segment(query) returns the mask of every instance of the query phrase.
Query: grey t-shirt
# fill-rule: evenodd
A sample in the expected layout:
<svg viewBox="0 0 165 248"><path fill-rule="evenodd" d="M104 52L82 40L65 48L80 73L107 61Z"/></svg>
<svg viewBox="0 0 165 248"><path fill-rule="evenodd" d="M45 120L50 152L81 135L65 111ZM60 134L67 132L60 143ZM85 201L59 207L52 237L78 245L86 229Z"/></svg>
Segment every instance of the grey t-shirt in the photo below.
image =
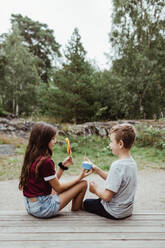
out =
<svg viewBox="0 0 165 248"><path fill-rule="evenodd" d="M137 168L135 160L132 157L124 159L120 159L112 163L107 178L105 182L105 189L111 190L111 191L115 192L110 202L107 202L103 200L101 202L107 212L111 215L117 218L121 218L126 217L132 214L135 194L137 182Z"/></svg>

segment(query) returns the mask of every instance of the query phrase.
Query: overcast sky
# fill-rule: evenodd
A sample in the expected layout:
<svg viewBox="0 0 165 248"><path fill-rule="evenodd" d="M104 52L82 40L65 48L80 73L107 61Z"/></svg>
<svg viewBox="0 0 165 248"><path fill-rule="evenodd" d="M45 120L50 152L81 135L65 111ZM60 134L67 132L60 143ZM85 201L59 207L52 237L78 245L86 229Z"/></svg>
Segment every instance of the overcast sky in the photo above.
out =
<svg viewBox="0 0 165 248"><path fill-rule="evenodd" d="M43 0L1 0L0 7L1 12L0 17L0 34L4 33L9 31L11 27L10 24L10 20L11 14L20 14L25 15L32 19L32 20L47 24L49 28L53 29L56 41L62 45L62 49L64 49L73 32L74 28L77 27L79 28L79 32L81 36L83 45L87 53L87 57L90 59L95 59L97 63L101 69L108 68L106 64L107 60L104 53L109 51L110 48L108 35L110 31L111 25L110 21L111 9L111 0Z"/></svg>

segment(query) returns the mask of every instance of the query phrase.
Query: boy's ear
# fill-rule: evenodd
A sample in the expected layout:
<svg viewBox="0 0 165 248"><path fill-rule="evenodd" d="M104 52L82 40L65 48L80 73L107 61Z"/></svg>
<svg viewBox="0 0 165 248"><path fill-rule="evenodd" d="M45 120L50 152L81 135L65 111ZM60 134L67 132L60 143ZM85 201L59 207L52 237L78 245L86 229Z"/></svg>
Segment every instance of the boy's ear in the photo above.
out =
<svg viewBox="0 0 165 248"><path fill-rule="evenodd" d="M120 148L121 150L124 146L123 140L120 140L119 143Z"/></svg>

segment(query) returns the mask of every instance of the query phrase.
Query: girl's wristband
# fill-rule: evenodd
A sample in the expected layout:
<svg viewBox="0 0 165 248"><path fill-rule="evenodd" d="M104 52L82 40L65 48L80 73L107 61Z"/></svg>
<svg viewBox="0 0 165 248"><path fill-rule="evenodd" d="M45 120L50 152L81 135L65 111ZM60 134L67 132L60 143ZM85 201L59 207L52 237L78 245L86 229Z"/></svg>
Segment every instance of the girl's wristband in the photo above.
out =
<svg viewBox="0 0 165 248"><path fill-rule="evenodd" d="M58 162L58 166L63 170L68 170L68 167L65 167L62 163L61 161L59 164Z"/></svg>

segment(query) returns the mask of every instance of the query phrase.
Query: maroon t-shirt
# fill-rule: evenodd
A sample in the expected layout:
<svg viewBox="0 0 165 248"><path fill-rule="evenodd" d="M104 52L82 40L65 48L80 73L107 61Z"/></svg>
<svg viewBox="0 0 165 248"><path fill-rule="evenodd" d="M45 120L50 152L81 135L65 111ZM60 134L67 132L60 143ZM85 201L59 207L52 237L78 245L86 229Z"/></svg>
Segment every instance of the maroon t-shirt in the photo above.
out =
<svg viewBox="0 0 165 248"><path fill-rule="evenodd" d="M29 180L27 186L24 187L23 192L24 196L29 197L29 198L39 196L43 196L51 194L52 189L51 186L48 181L54 178L56 178L55 166L53 160L50 159L52 158L46 158L39 167L38 172L39 172L37 177L36 178L35 172L35 168L37 164L40 161L41 157L40 159L36 159L33 163L30 168L29 175Z"/></svg>

